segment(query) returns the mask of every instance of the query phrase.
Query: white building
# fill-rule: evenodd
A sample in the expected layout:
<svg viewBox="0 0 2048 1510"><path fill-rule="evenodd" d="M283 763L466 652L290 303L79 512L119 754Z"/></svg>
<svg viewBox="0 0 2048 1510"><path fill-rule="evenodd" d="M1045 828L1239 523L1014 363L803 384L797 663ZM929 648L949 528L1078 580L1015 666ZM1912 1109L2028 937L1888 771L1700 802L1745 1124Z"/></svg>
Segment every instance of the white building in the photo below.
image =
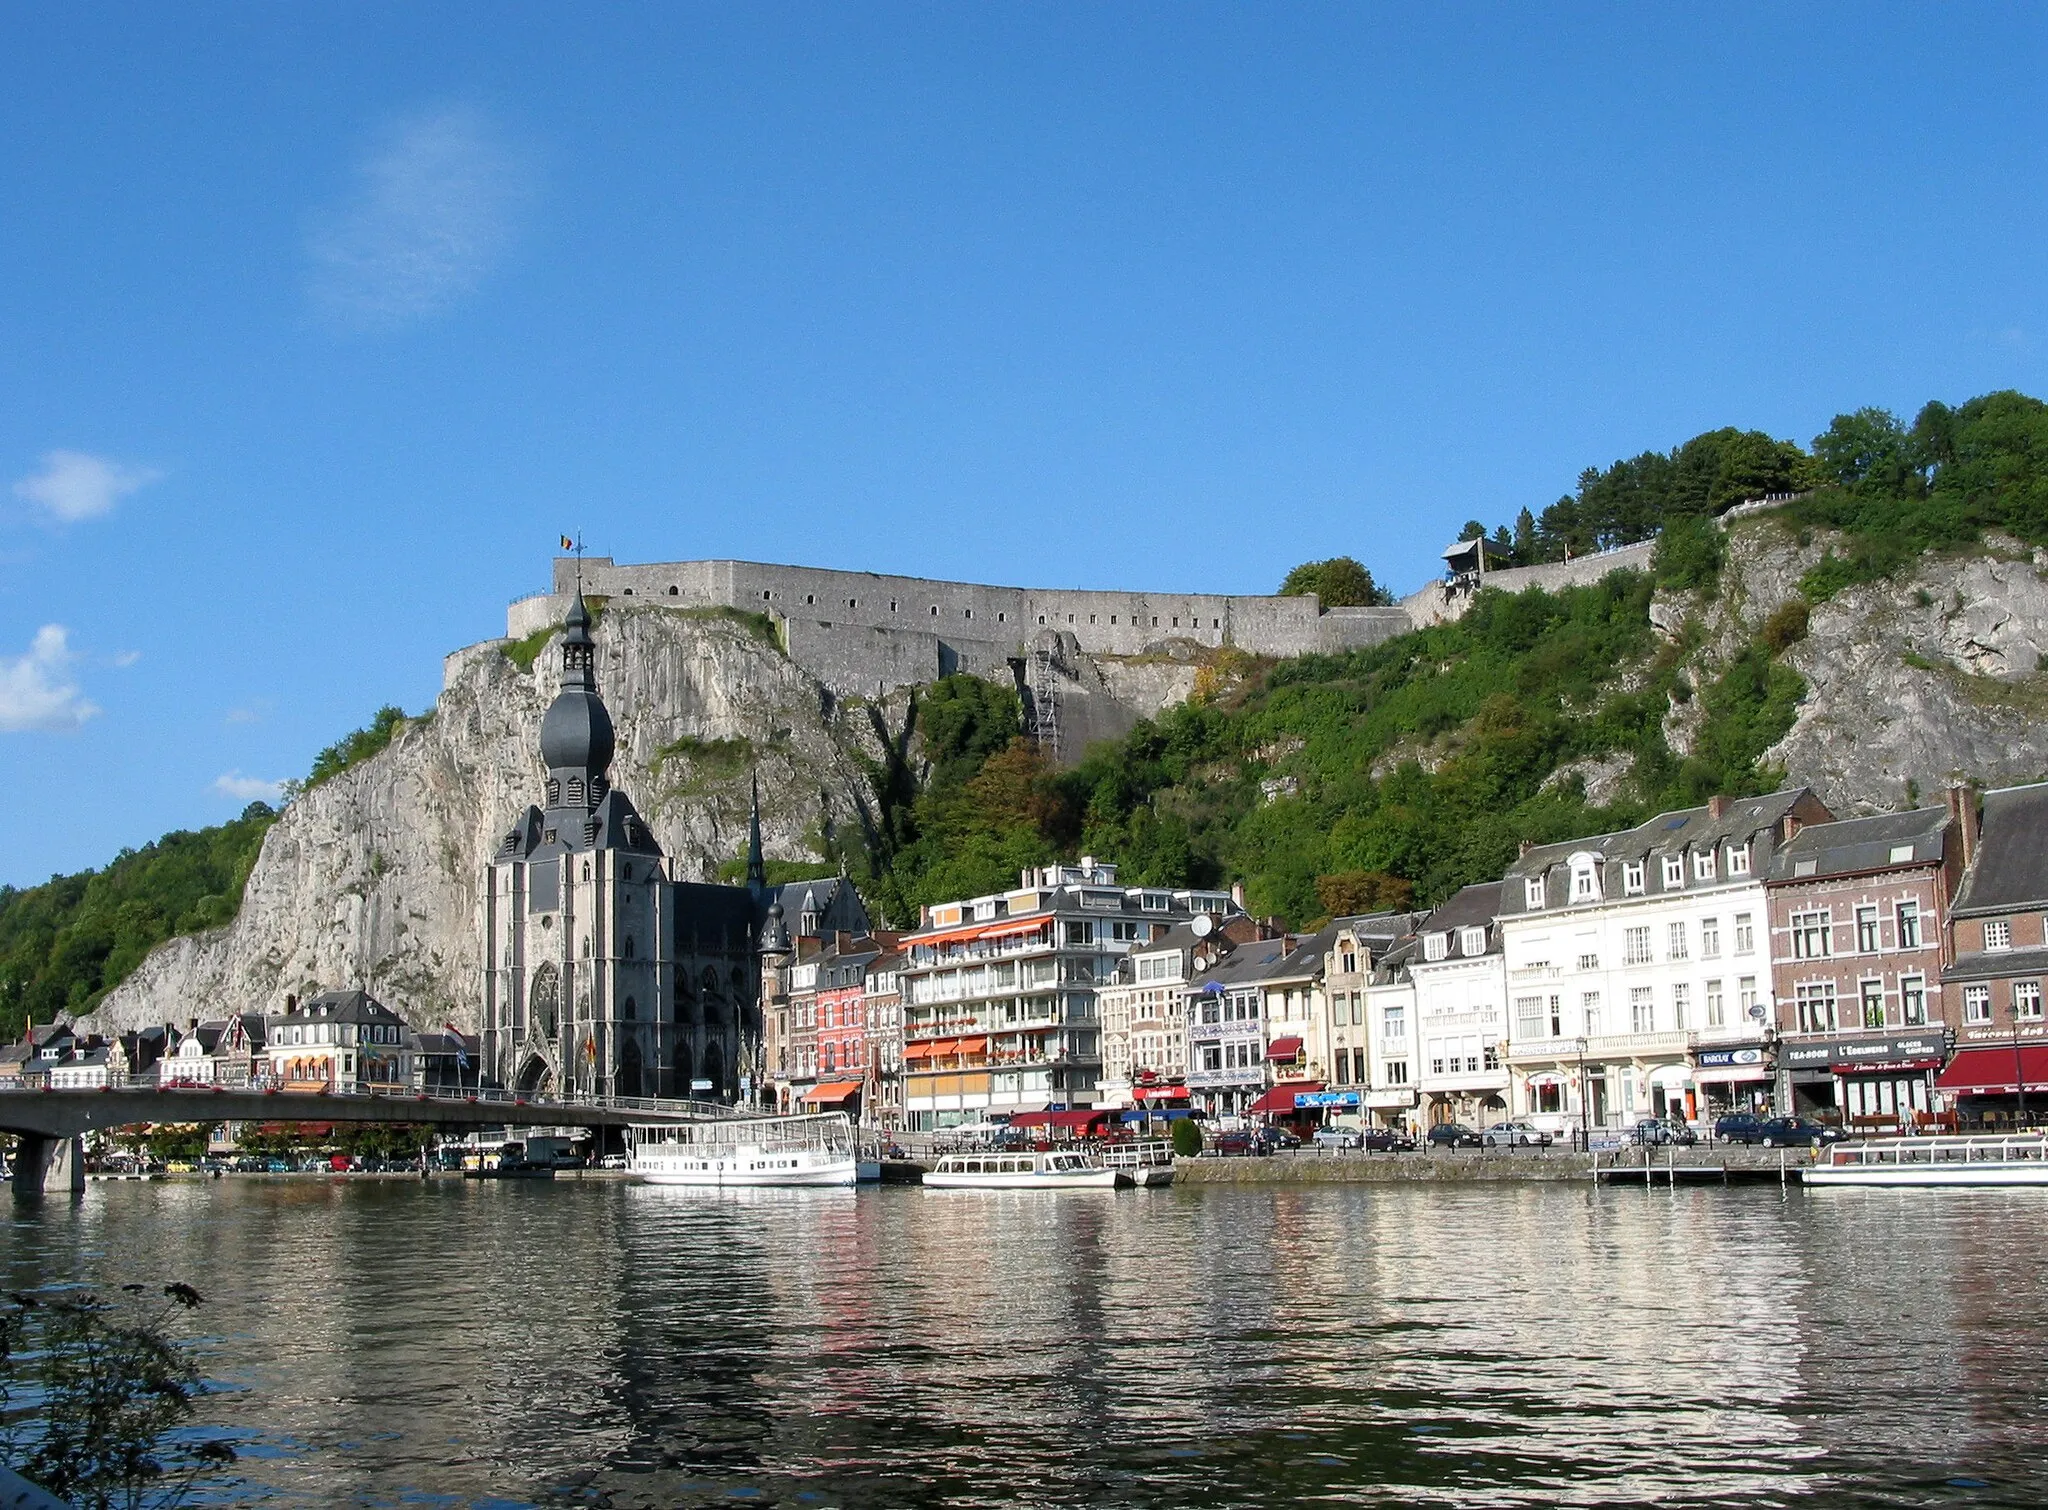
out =
<svg viewBox="0 0 2048 1510"><path fill-rule="evenodd" d="M1507 979L1497 915L1501 882L1466 886L1428 917L1418 930L1419 948L1407 962L1414 992L1417 1046L1413 1072L1425 1126L1458 1121L1476 1129L1507 1118L1509 1079L1506 1061Z"/></svg>
<svg viewBox="0 0 2048 1510"><path fill-rule="evenodd" d="M919 929L901 941L907 957L899 977L904 1024L906 1126L921 1131L989 1117L1054 1109L1091 1108L1099 1104L1102 1055L1096 997L1132 948L1151 944L1197 913L1228 914L1238 910L1224 893L1120 885L1115 867L1084 856L1079 865L1052 865L1025 872L1013 891L925 907Z"/></svg>
<svg viewBox="0 0 2048 1510"><path fill-rule="evenodd" d="M1420 937L1412 934L1395 943L1374 966L1363 996L1370 1061L1369 1084L1361 1098L1363 1116L1371 1125L1416 1130L1417 1086L1417 992L1409 970L1421 947Z"/></svg>
<svg viewBox="0 0 2048 1510"><path fill-rule="evenodd" d="M1804 825L1831 821L1832 814L1803 788L1755 798L1714 798L1707 806L1659 815L1635 829L1530 849L1506 873L1499 904L1511 1015L1508 1027L1512 1111L1560 1133L1576 1127L1621 1128L1647 1116L1695 1117L1699 1110L1693 1055L1700 1047L1750 1041L1771 1011L1767 905L1762 881L1774 852Z"/></svg>

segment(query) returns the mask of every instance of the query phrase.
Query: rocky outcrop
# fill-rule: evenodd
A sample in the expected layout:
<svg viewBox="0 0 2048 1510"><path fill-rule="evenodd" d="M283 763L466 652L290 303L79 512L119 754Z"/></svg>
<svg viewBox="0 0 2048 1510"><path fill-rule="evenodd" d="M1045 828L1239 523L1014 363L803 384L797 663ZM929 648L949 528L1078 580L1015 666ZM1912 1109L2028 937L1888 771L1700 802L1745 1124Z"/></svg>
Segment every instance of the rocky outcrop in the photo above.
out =
<svg viewBox="0 0 2048 1510"><path fill-rule="evenodd" d="M407 726L388 749L293 800L267 836L233 924L165 944L104 1000L94 1020L103 1029L275 1007L290 993L362 983L417 1024L474 1025L477 887L484 863L504 831L539 793L538 726L558 680L559 652L552 640L526 671L496 641L457 652L445 663L443 691L431 715ZM632 796L684 878L707 879L745 845L751 773L760 770L765 847L771 855L812 859L806 838L852 819L861 777L854 756L872 736L863 710L841 708L746 621L722 614L614 606L598 627L599 683L618 729L613 779Z"/></svg>

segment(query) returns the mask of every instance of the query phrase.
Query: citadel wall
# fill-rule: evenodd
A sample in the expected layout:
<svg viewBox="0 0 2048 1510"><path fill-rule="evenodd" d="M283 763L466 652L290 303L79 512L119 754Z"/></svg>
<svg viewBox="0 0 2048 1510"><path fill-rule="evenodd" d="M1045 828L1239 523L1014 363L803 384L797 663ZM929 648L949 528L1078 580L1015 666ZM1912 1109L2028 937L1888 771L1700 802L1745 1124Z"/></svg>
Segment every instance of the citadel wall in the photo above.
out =
<svg viewBox="0 0 2048 1510"><path fill-rule="evenodd" d="M1006 679L1048 633L1067 636L1089 660L1189 653L1231 647L1278 658L1369 647L1418 627L1459 617L1470 604L1471 589L1434 582L1395 606L1322 609L1315 596L1192 594L1016 588L729 560L622 565L609 558L557 557L551 592L517 600L508 611L508 634L516 639L559 623L578 581L590 596L684 608L725 608L768 615L778 622L791 658L837 695L871 697L958 671ZM1571 561L1488 573L1483 585L1507 591L1590 583L1614 570L1647 566L1654 545L1647 542Z"/></svg>

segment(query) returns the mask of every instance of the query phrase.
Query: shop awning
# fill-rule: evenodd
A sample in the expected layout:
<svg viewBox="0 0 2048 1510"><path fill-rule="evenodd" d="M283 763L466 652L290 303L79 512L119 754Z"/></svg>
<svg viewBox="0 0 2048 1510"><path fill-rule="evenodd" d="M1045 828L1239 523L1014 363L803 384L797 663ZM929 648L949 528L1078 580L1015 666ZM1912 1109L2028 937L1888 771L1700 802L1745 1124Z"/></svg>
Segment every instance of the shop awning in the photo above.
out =
<svg viewBox="0 0 2048 1510"><path fill-rule="evenodd" d="M1270 1062L1291 1062L1299 1056L1303 1040L1297 1036L1286 1036L1276 1039L1269 1047L1267 1057Z"/></svg>
<svg viewBox="0 0 2048 1510"><path fill-rule="evenodd" d="M1527 1075L1526 1084L1531 1087L1555 1086L1568 1084L1567 1076L1557 1071L1543 1071Z"/></svg>
<svg viewBox="0 0 2048 1510"><path fill-rule="evenodd" d="M1128 1110L1122 1113L1121 1120L1126 1123L1136 1123L1150 1119L1175 1120L1189 1117L1193 1114L1186 1108L1156 1108Z"/></svg>
<svg viewBox="0 0 2048 1510"><path fill-rule="evenodd" d="M2028 1092L2048 1091L2048 1044L2035 1043L2019 1046L1972 1047L1960 1049L1935 1081L1937 1089L1963 1095L2018 1094L2022 1078Z"/></svg>
<svg viewBox="0 0 2048 1510"><path fill-rule="evenodd" d="M1284 1082L1267 1090L1246 1109L1249 1114L1288 1114L1296 1110L1294 1097L1299 1093L1313 1093L1323 1089L1321 1082Z"/></svg>
<svg viewBox="0 0 2048 1510"><path fill-rule="evenodd" d="M1028 1127L1044 1126L1058 1129L1081 1130L1108 1119L1109 1111L1100 1109L1059 1109L1032 1113L1020 1113L1012 1118L1013 1125Z"/></svg>
<svg viewBox="0 0 2048 1510"><path fill-rule="evenodd" d="M1190 1093L1185 1085L1157 1085L1136 1087L1133 1094L1136 1099L1149 1101L1160 1100L1186 1100Z"/></svg>
<svg viewBox="0 0 2048 1510"><path fill-rule="evenodd" d="M806 1103L814 1105L839 1104L860 1091L861 1082L835 1082L818 1085L806 1093L803 1098Z"/></svg>

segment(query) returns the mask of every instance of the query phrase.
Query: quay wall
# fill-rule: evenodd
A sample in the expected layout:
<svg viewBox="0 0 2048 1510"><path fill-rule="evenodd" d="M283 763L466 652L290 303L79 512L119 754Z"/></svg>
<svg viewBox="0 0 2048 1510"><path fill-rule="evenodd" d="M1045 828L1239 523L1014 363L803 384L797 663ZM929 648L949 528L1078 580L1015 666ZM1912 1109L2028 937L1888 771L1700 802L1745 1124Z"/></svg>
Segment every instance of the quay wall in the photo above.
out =
<svg viewBox="0 0 2048 1510"><path fill-rule="evenodd" d="M1451 1183L1593 1181L1594 1155L1558 1150L1462 1150L1457 1152L1369 1153L1304 1152L1263 1157L1206 1157L1176 1160L1176 1181L1187 1184L1391 1183L1447 1182ZM1711 1177L1684 1178L1686 1169L1724 1168L1732 1178L1748 1183L1776 1177L1782 1163L1790 1182L1797 1183L1799 1170L1812 1161L1806 1149L1782 1150L1733 1145L1689 1150L1675 1158L1681 1185L1713 1183ZM1643 1150L1600 1153L1599 1169L1642 1168ZM1650 1159L1657 1185L1663 1185L1666 1156L1660 1149Z"/></svg>

